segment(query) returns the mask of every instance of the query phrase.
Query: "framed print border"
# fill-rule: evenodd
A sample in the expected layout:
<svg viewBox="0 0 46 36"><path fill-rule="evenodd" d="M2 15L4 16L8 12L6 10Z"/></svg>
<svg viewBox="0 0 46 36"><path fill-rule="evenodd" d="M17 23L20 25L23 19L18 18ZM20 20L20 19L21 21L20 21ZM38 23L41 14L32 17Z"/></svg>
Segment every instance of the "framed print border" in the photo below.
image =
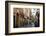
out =
<svg viewBox="0 0 46 36"><path fill-rule="evenodd" d="M34 2L28 2L16 1L5 1L5 35L11 35L22 34L28 34L32 33L30 34L35 33L44 33L45 31L45 3L42 3L38 2L40 3ZM9 30L8 24L9 26L8 17L9 19L8 15L9 11L8 13L8 7L9 5L8 4L9 2L14 3L21 3L32 4L42 4L43 6L43 31L32 32L28 32L16 33L9 33L9 31L8 28Z"/></svg>

